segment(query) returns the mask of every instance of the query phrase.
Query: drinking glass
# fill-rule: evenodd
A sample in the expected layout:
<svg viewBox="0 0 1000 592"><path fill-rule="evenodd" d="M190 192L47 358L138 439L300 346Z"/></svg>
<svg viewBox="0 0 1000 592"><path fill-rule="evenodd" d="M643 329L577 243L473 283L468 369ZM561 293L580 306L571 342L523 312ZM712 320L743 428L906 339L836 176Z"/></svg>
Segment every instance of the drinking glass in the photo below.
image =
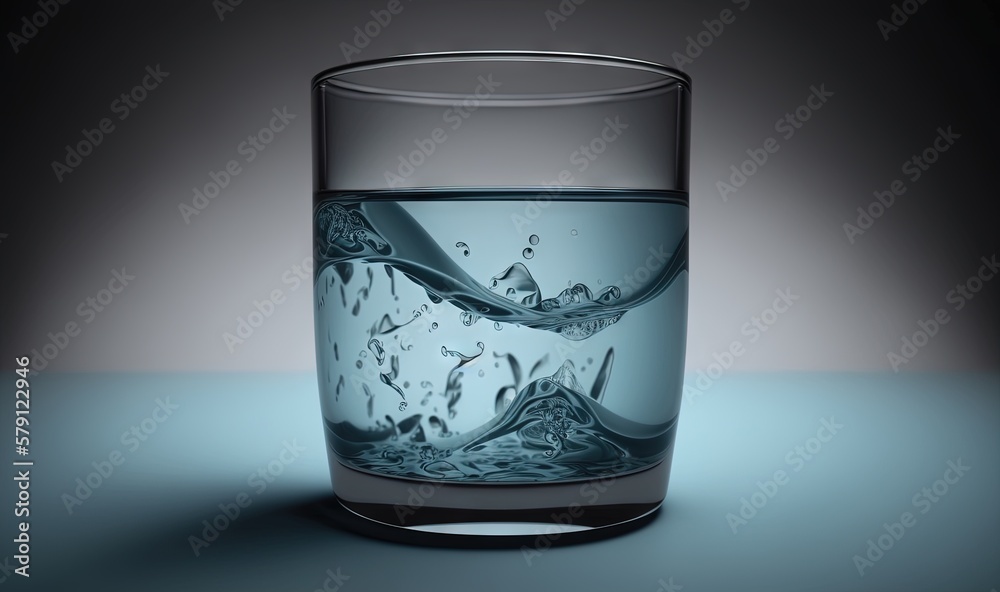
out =
<svg viewBox="0 0 1000 592"><path fill-rule="evenodd" d="M556 537L571 533L611 534L647 522L664 501L678 420L685 354L687 293L688 167L690 80L684 73L650 62L596 55L525 52L456 52L404 56L354 63L324 71L313 79L315 328L318 381L334 492L338 503L361 523L409 536Z"/></svg>

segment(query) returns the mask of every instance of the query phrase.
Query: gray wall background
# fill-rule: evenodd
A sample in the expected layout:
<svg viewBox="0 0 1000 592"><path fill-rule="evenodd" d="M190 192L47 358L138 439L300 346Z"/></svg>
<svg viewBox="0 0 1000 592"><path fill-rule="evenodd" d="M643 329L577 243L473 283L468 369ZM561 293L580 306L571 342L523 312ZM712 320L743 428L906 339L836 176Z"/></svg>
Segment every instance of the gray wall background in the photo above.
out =
<svg viewBox="0 0 1000 592"><path fill-rule="evenodd" d="M724 8L736 16L684 69L694 78L688 370L704 369L735 339L748 346L735 370L891 370L887 356L941 307L951 318L902 370L994 370L1000 367L997 278L958 312L947 293L977 273L981 257L997 253L996 209L998 13L993 1L928 2L884 39L877 22L892 17L893 2L659 2L586 0L552 30L545 11L560 11L559 1L402 0L403 9L354 60L404 53L466 49L538 49L616 54L671 64ZM82 326L46 371L304 370L314 367L310 283L293 290L282 278L310 254L309 79L319 71L346 61L342 49L387 1L273 3L245 0L220 17L211 1L69 3L15 51L4 46L4 197L0 213L2 365L46 344L72 320ZM269 122L273 108L285 108L297 118L188 224L177 209L237 154L237 145ZM230 353L221 336L276 287L289 297L246 343ZM842 226L898 178L909 188L851 245ZM715 186L770 136L781 148L726 202ZM58 181L51 165L107 116L116 126L77 168ZM753 344L741 331L742 325L771 305L776 289L789 288L801 299ZM788 140L775 131L775 121L805 102L815 84L834 95ZM941 126L962 135L916 182L900 171L904 162L931 146ZM147 65L170 73L123 121L111 109L113 100L142 82ZM93 317L78 312L123 267L136 278ZM6 3L3 33L19 32L38 4Z"/></svg>

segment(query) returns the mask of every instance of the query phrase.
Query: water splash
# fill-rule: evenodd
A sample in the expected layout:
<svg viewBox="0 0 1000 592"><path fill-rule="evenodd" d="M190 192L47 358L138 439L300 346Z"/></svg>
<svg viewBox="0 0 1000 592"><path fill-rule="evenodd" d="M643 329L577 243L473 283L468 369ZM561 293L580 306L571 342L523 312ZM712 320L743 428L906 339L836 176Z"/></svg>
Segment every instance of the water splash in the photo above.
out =
<svg viewBox="0 0 1000 592"><path fill-rule="evenodd" d="M345 380L343 375L340 375L335 390L336 397L338 400L342 389L345 388Z"/></svg>
<svg viewBox="0 0 1000 592"><path fill-rule="evenodd" d="M369 340L368 345L369 350L373 353L378 364L378 365L382 365L385 357L385 353L384 348L381 342L377 338L373 338Z"/></svg>
<svg viewBox="0 0 1000 592"><path fill-rule="evenodd" d="M676 417L659 425L640 424L621 417L605 408L582 390L569 362L551 376L535 380L521 390L500 415L472 432L451 436L439 444L406 442L393 443L393 435L402 431L402 423L393 430L367 431L358 429L348 422L327 422L328 438L336 453L362 469L402 477L503 482L534 482L558 479L584 479L602 475L611 470L618 473L641 468L662 459L675 437ZM428 430L444 430L442 420L428 421ZM415 430L420 416L410 416L406 432Z"/></svg>
<svg viewBox="0 0 1000 592"><path fill-rule="evenodd" d="M492 277L488 285L490 290L517 304L530 307L538 304L540 299L540 291L535 281L525 266L520 263L515 263L499 274Z"/></svg>
<svg viewBox="0 0 1000 592"><path fill-rule="evenodd" d="M387 265L384 265L384 269L389 277L390 283L390 293L394 296L396 295L395 290L395 277L391 266Z"/></svg>
<svg viewBox="0 0 1000 592"><path fill-rule="evenodd" d="M609 348L592 387L590 393L591 398L599 403L603 402L604 395L611 372L612 366L614 359L614 352L613 348ZM592 363L592 357L587 360Z"/></svg>
<svg viewBox="0 0 1000 592"><path fill-rule="evenodd" d="M378 374L382 383L390 387L397 392L400 396L402 400L406 400L405 394L401 388L393 382L393 378L389 374L383 373Z"/></svg>
<svg viewBox="0 0 1000 592"><path fill-rule="evenodd" d="M566 388L578 393L583 394L585 390L576 377L574 372L575 366L571 360L566 360L560 368L548 379Z"/></svg>
<svg viewBox="0 0 1000 592"><path fill-rule="evenodd" d="M365 217L356 211L349 211L342 205L335 203L325 203L316 213L317 238L321 238L319 254L328 257L339 251L345 253L358 254L368 252L387 254L392 251L388 242L375 231ZM346 284L349 279L342 276Z"/></svg>
<svg viewBox="0 0 1000 592"><path fill-rule="evenodd" d="M431 416L428 420L430 427L438 431L438 437L447 437L452 435L448 430L447 425L444 420L441 419L436 416Z"/></svg>
<svg viewBox="0 0 1000 592"><path fill-rule="evenodd" d="M403 327L414 321L417 315L416 315L408 321L401 323L397 323L391 319L392 318L386 313L379 321L374 324L369 331L369 336L373 337L376 335L388 335Z"/></svg>
<svg viewBox="0 0 1000 592"><path fill-rule="evenodd" d="M633 424L602 406L615 353L609 348L590 389L583 388L571 363L562 365L555 373L521 387L521 365L508 354L514 380L506 386L503 371L490 372L489 392L481 392L486 381L472 380L477 388L465 396L478 395L483 400L469 400L457 410L462 394L462 377L468 366L486 350L479 342L479 352L471 355L441 347L443 356L458 358L446 377L443 392L421 382L421 392L429 417L414 415L396 424L386 415L387 426L374 418L374 394L364 385L368 415L376 427L355 427L348 422L328 423L330 443L343 459L357 466L392 475L513 482L586 478L612 468L617 473L645 466L657 459L654 454L643 455L643 445L628 447L629 437L647 441L646 431L663 427L669 441L673 427ZM331 265L342 280L341 299L347 309L344 285L352 277L354 260L366 267L368 288L362 287L353 308L356 316L372 282L371 265L383 263L394 296L396 271L425 291L431 302L454 304L470 326L483 317L511 333L519 327L501 327L508 323L549 331L570 339L585 339L617 322L624 313L658 296L686 266L686 236L658 270L651 273L651 280L623 297L615 285L594 294L584 283L567 282L567 289L547 299L523 263L514 263L485 283L464 273L397 203L372 201L356 204L341 203L349 222L378 237L373 243L355 239L353 247L341 237L327 240L329 233L317 232L317 278L326 277L332 290L335 278L320 272ZM443 420L482 407L484 402L494 408L497 416L476 428L452 435ZM399 379L407 390L398 387L399 359L389 355L389 370L380 374L380 380L400 395L400 412L405 408L408 383ZM413 321L397 324L386 314L372 328L369 338L382 337ZM545 367L547 356L531 366L530 378ZM383 366L386 350L380 356L374 350L372 359ZM450 332L454 323L453 316L441 325ZM385 338L388 346L401 345Z"/></svg>
<svg viewBox="0 0 1000 592"><path fill-rule="evenodd" d="M450 350L443 346L441 348L442 355L447 356L458 357L460 360L459 364L454 369L458 369L479 357L485 350L485 345L481 342L477 342L477 346L479 350L477 354L466 355L454 350Z"/></svg>
<svg viewBox="0 0 1000 592"><path fill-rule="evenodd" d="M556 297L543 300L539 303L541 309L547 312L559 309L572 307L591 303L597 301L607 303L612 302L620 297L620 289L615 286L608 287L595 297L592 291L584 284L578 283L560 292Z"/></svg>
<svg viewBox="0 0 1000 592"><path fill-rule="evenodd" d="M620 312L611 317L606 318L594 319L576 323L564 325L558 328L557 332L568 339L576 341L585 339L615 323L619 320L624 313Z"/></svg>
<svg viewBox="0 0 1000 592"><path fill-rule="evenodd" d="M548 363L549 358L549 354L545 354L542 358L537 361L532 367L529 373L529 378L534 376L537 370L543 366Z"/></svg>
<svg viewBox="0 0 1000 592"><path fill-rule="evenodd" d="M555 332L572 341L585 339L615 323L625 312L654 298L664 291L687 266L687 241L686 234L648 283L622 299L620 291L606 291L592 300L545 310L540 307L541 298L537 288L523 264L517 263L489 281L497 280L497 287L485 287L458 266L399 204L388 200L372 200L350 205L350 211L341 203L327 203L317 212L317 273L327 266L362 259L368 262L388 264L425 289L434 301L448 300L461 310L476 316L485 316L493 321L518 324ZM370 220L378 220L377 230ZM499 292L501 278L505 284Z"/></svg>
<svg viewBox="0 0 1000 592"><path fill-rule="evenodd" d="M458 357L460 361L455 367L450 370L447 378L444 395L447 401L447 406L449 418L453 419L457 416L457 411L454 407L460 398L462 393L461 379L463 374L462 367L478 358L485 350L485 345L481 342L477 342L478 353L470 355L465 355L457 351L449 350L444 346L441 347L442 355L447 356Z"/></svg>
<svg viewBox="0 0 1000 592"><path fill-rule="evenodd" d="M348 284L353 276L354 270L352 263L342 262L340 263L335 263L333 266L336 275L340 278L342 286Z"/></svg>
<svg viewBox="0 0 1000 592"><path fill-rule="evenodd" d="M368 387L367 384L362 382L361 384L364 394L367 398L367 414L369 418L373 418L373 411L374 395Z"/></svg>
<svg viewBox="0 0 1000 592"><path fill-rule="evenodd" d="M449 418L454 419L457 415L457 410L454 408L461 397L462 391L461 380L463 373L458 370L459 366L450 371L446 383L444 395L446 399Z"/></svg>

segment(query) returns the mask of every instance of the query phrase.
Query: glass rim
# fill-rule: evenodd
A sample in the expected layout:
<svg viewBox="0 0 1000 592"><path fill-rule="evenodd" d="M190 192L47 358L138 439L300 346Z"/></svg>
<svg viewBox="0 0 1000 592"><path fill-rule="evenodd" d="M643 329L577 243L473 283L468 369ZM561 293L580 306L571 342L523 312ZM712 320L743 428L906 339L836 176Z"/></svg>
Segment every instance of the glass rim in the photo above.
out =
<svg viewBox="0 0 1000 592"><path fill-rule="evenodd" d="M488 98L482 102L495 104L529 102L608 100L661 91L670 86L680 84L690 93L692 82L689 75L677 69L655 62L630 58L598 54L553 51L490 50L486 51L459 51L404 54L366 60L336 66L320 72L312 78L311 88L315 90L322 85L329 84L344 91L361 94L374 98L405 100L454 100L462 97L458 93L417 91L366 85L342 80L345 75L393 67L427 64L445 64L465 62L532 62L578 64L629 69L656 75L655 81L626 86L611 85L607 88L594 91L562 92L544 92L514 95L508 94Z"/></svg>

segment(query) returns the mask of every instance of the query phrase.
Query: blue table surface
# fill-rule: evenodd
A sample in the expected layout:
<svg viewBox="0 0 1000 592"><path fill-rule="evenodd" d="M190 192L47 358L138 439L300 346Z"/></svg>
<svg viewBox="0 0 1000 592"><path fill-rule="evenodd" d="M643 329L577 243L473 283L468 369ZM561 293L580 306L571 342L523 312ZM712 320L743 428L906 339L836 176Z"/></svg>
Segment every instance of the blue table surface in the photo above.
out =
<svg viewBox="0 0 1000 592"><path fill-rule="evenodd" d="M523 551L422 548L369 539L331 526L309 512L332 493L313 373L206 374L41 374L31 381L30 579L12 574L16 523L11 513L16 497L12 444L2 489L3 509L0 586L42 590L317 590L418 590L596 590L941 591L989 592L1000 587L1000 374L731 374L682 406L670 484L664 508L651 524L630 534L599 542L548 549L526 561ZM242 492L252 501L215 540L195 554L189 541ZM277 457L287 442L303 449L270 483L247 479ZM69 498L95 468L114 468L88 495ZM5 426L14 423L13 403L0 410ZM740 517L742 498L761 506ZM889 548L868 558L869 541ZM143 439L125 435L136 425Z"/></svg>

